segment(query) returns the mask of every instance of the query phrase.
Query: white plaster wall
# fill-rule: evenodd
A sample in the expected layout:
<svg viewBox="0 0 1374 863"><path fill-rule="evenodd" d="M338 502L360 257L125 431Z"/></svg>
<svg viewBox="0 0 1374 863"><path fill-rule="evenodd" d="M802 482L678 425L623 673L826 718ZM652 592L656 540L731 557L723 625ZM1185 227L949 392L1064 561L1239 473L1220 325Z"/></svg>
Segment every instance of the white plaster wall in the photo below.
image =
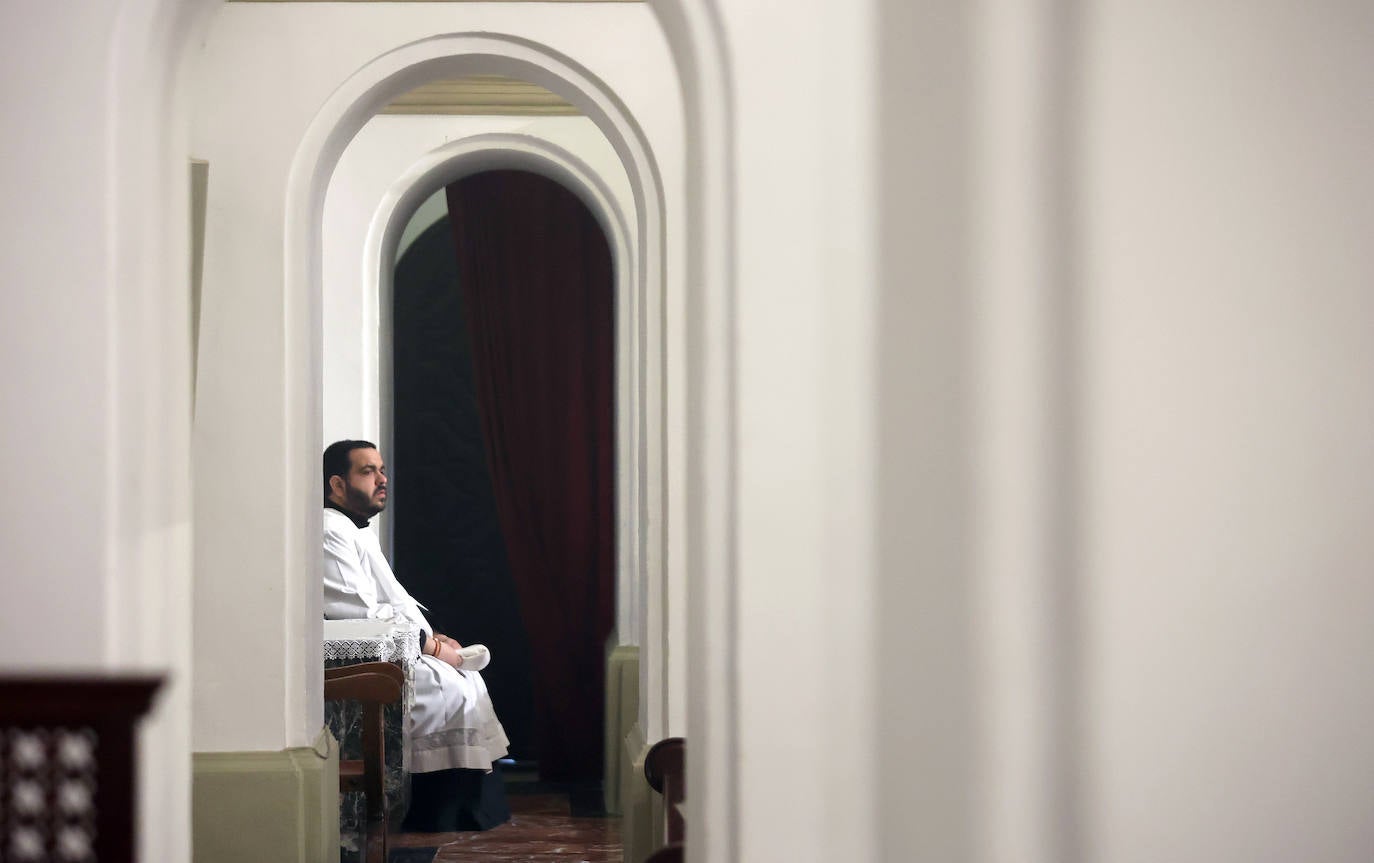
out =
<svg viewBox="0 0 1374 863"><path fill-rule="evenodd" d="M1374 536L1367 527L1374 504L1374 163L1369 158L1374 118L1374 8L1362 3L1152 4L1098 2L1085 24L1081 189L1083 501L1083 698L1091 723L1086 752L1086 854L1101 860L1352 861L1367 859L1374 846L1374 747L1366 720L1374 709Z"/></svg>
<svg viewBox="0 0 1374 863"><path fill-rule="evenodd" d="M694 595L693 614L734 610L731 620L693 630L734 639L734 655L694 677L693 764L692 860L1364 860L1373 844L1368 813L1374 744L1360 729L1374 699L1369 620L1374 607L1374 548L1364 527L1374 494L1374 405L1370 231L1371 13L1363 3L1162 5L1026 2L825 4L713 3L709 11L661 0L675 48L723 45L727 62L687 72L694 198L700 198L693 277L726 275L729 287L694 307L709 316L739 312L733 337L701 332L693 346L725 348L727 373L697 368L701 408L735 420L722 482L704 481L692 552L728 570ZM733 219L737 230L712 235L713 223ZM875 103L852 97L872 82Z"/></svg>
<svg viewBox="0 0 1374 863"><path fill-rule="evenodd" d="M166 680L139 732L139 859L185 860L189 847L190 387L189 368L186 101L178 86L183 46L196 33L208 3L132 2L5 5L0 12L0 120L7 130L6 156L0 169L0 194L11 208L0 222L0 251L7 336L0 343L0 359L8 371L0 385L0 440L9 456L8 481L14 485L0 512L5 602L0 614L0 667L8 674L158 675Z"/></svg>
<svg viewBox="0 0 1374 863"><path fill-rule="evenodd" d="M291 161L311 119L346 76L384 52L435 34L468 31L512 32L570 55L611 86L642 128L664 173L665 194L680 208L681 131L672 68L650 11L637 4L547 6L514 4L226 4L199 58L194 146L212 165L206 244L195 462L198 476L214 478L197 484L195 748L199 751L269 749L307 744L320 725L317 671L311 664L319 634L317 548L311 544L318 469L303 443L321 428L296 428L301 399L320 399L307 383L317 374L310 346L299 341L320 308L312 298L283 297L283 204ZM226 472L222 466L243 463L254 467Z"/></svg>
<svg viewBox="0 0 1374 863"><path fill-rule="evenodd" d="M774 3L720 4L734 85L736 212L736 350L734 375L738 620L736 712L739 841L733 860L871 860L874 840L868 828L875 752L870 725L874 685L865 633L874 571L871 536L871 419L874 270L872 136L875 122L870 101L853 95L869 92L871 36L866 4L846 5L843 15L819 8L779 10ZM780 61L780 45L790 58L816 58L806 62Z"/></svg>
<svg viewBox="0 0 1374 863"><path fill-rule="evenodd" d="M101 92L79 86L83 74L102 74L117 10L94 2L76 21L65 11L7 6L4 11L5 74L0 81L4 116L12 123L25 116L47 125L50 133L15 136L1 172L4 196L16 206L3 221L6 319L25 323L0 345L7 368L28 374L6 374L0 387L1 435L14 460L12 482L25 493L6 496L0 510L8 566L3 577L10 597L0 610L0 654L6 667L67 668L104 664L102 649L93 651L49 637L55 614L75 631L97 634L96 648L105 646L108 591L105 550L112 513L97 507L80 530L72 530L76 490L90 482L89 495L102 502L109 459L108 393L99 362L111 340L106 328L109 305L103 269L103 198L93 207L78 189L85 184L71 169L87 160L87 139L103 140L108 125ZM50 49L53 44L68 44L79 59L73 60ZM95 238L72 249L71 237Z"/></svg>
<svg viewBox="0 0 1374 863"><path fill-rule="evenodd" d="M441 190L433 194L418 206L397 242L396 256L398 260L404 255L411 245L421 234L435 223L447 215L446 191ZM328 212L328 198L325 205ZM326 339L328 335L326 327Z"/></svg>

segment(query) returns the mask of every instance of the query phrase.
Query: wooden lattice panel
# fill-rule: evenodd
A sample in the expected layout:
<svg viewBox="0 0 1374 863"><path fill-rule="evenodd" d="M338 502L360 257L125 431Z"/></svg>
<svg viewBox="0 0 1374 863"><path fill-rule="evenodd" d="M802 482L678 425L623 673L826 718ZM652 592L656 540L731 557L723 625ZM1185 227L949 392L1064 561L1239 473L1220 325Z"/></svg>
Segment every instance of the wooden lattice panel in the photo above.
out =
<svg viewBox="0 0 1374 863"><path fill-rule="evenodd" d="M90 727L59 727L13 727L0 732L0 815L6 838L0 859L9 863L35 863L48 860L78 863L95 860L96 813L95 802L99 776L97 755L98 737Z"/></svg>
<svg viewBox="0 0 1374 863"><path fill-rule="evenodd" d="M152 679L59 679L0 678L0 863L126 863L133 860L135 783L134 726L145 712L160 681Z"/></svg>

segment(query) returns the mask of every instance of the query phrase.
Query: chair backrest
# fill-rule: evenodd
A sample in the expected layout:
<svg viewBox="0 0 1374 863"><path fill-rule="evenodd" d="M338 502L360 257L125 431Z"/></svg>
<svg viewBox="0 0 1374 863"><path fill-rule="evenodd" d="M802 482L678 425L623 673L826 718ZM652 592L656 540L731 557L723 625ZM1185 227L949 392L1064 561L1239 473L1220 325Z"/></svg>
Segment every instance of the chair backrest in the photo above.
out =
<svg viewBox="0 0 1374 863"><path fill-rule="evenodd" d="M662 739L652 747L646 755L644 767L645 776L653 789L663 795L665 814L665 840L670 846L684 841L685 828L681 807L686 795L685 780L685 740L680 737Z"/></svg>

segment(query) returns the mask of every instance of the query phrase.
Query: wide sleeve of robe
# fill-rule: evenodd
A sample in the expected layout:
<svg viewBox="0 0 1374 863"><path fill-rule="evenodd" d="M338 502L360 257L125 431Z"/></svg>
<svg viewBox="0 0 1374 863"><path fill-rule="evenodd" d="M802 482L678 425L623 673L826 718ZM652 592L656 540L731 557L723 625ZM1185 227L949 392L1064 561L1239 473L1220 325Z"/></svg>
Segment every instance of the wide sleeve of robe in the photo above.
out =
<svg viewBox="0 0 1374 863"><path fill-rule="evenodd" d="M379 598L377 581L369 572L358 542L359 529L345 517L325 509L324 528L323 615L329 619L359 619L363 618L389 620L395 616L395 608Z"/></svg>

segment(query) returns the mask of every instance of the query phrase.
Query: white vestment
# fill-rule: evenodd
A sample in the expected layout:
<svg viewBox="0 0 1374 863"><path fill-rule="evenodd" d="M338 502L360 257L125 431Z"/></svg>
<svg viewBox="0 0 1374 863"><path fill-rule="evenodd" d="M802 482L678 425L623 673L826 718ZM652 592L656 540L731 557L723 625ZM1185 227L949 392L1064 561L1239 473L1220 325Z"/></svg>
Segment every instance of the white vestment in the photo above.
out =
<svg viewBox="0 0 1374 863"><path fill-rule="evenodd" d="M509 743L479 671L461 671L434 657L423 654L413 668L414 701L409 712L408 744L409 768L414 773L453 768L490 770L492 762L506 755ZM421 613L421 607L395 578L373 530L357 527L347 515L327 507L324 512L324 616L328 619L366 619L408 621L432 635L435 631Z"/></svg>

